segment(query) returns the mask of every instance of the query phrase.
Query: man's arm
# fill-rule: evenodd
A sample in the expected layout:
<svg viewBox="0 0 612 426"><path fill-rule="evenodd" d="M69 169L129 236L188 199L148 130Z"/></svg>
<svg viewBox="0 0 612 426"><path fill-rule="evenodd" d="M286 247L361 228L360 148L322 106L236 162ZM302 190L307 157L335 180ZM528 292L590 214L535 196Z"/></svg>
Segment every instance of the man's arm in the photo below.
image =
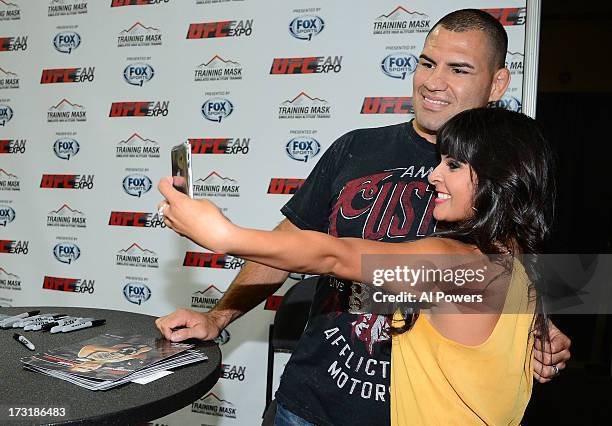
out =
<svg viewBox="0 0 612 426"><path fill-rule="evenodd" d="M246 262L225 293L214 308L208 314L186 309L179 309L168 315L157 319L156 326L166 339L176 342L191 338L196 338L204 340L210 340L216 338L223 329L236 319L257 306L280 287L288 277L288 272L251 262ZM298 230L289 220L285 219L274 229L281 230ZM174 331L177 327L185 327Z"/></svg>

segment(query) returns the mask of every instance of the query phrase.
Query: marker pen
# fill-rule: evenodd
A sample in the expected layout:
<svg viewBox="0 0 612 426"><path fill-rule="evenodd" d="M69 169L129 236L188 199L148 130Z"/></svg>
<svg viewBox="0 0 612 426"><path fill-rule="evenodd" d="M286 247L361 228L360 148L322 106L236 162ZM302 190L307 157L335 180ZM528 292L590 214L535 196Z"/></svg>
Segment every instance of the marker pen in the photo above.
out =
<svg viewBox="0 0 612 426"><path fill-rule="evenodd" d="M10 328L12 328L12 325L16 322L21 320L21 319L36 315L41 311L38 310L34 310L36 311L31 311L22 313L5 319L0 322L0 327L5 329Z"/></svg>
<svg viewBox="0 0 612 426"><path fill-rule="evenodd" d="M72 323L76 321L80 321L84 319L81 317L67 316L65 317L57 320L47 324L43 326L43 330L48 330L52 327L58 325L66 325L66 323Z"/></svg>
<svg viewBox="0 0 612 426"><path fill-rule="evenodd" d="M58 319L65 318L66 316L67 315L59 314L49 318L34 322L28 324L28 325L24 326L24 331L29 331L27 330L36 331L41 330L43 325L53 322Z"/></svg>
<svg viewBox="0 0 612 426"><path fill-rule="evenodd" d="M66 319L58 321L52 326L49 329L51 334L61 332L64 326L80 324L81 323L94 320L94 318L71 317L71 318Z"/></svg>
<svg viewBox="0 0 612 426"><path fill-rule="evenodd" d="M50 314L45 314L37 315L33 317L25 319L15 324L13 324L13 328L23 328L29 325L46 321L46 320L53 319L58 316L60 316L63 314L52 313L48 313Z"/></svg>
<svg viewBox="0 0 612 426"><path fill-rule="evenodd" d="M34 351L35 349L35 347L28 339L21 335L17 333L14 333L13 338L28 348L29 350Z"/></svg>
<svg viewBox="0 0 612 426"><path fill-rule="evenodd" d="M104 319L97 319L99 320L88 321L83 323L79 323L65 326L62 328L62 332L68 332L86 328L93 327L101 325L102 325L107 321Z"/></svg>
<svg viewBox="0 0 612 426"><path fill-rule="evenodd" d="M13 323L12 327L15 328L23 327L22 323L23 324L29 321L46 316L43 314L39 314L41 315L28 316L30 317L23 318Z"/></svg>

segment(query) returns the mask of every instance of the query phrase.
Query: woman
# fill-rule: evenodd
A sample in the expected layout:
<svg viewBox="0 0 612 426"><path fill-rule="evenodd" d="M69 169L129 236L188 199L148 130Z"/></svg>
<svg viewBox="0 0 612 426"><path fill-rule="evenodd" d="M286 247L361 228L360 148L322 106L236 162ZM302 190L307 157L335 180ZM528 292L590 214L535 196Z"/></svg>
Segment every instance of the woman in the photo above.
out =
<svg viewBox="0 0 612 426"><path fill-rule="evenodd" d="M381 301L419 302L423 314L406 321L396 314L397 331L412 330L394 335L392 354L391 415L393 424L519 424L530 397L532 386L531 366L533 342L530 332L534 323L541 335L547 336L545 314L535 315L541 295L534 301L540 282L534 258L524 254L538 253L550 230L555 192L550 149L533 120L523 115L505 110L481 108L462 112L447 122L438 132L438 146L443 158L428 178L437 193L434 217L446 227L433 237L411 242L391 244L352 238L338 238L312 231L258 231L233 225L208 201L194 201L172 189L170 177L161 181L158 188L166 198L159 209L164 212L166 224L180 234L211 250L238 256L284 270L332 275L341 278L377 285L384 281L386 293L377 296ZM409 284L401 269L450 271L451 282L434 273L434 280L422 279ZM486 275L486 279L465 284L466 268ZM388 308L388 304L380 304L379 309ZM457 280L461 268L462 283Z"/></svg>

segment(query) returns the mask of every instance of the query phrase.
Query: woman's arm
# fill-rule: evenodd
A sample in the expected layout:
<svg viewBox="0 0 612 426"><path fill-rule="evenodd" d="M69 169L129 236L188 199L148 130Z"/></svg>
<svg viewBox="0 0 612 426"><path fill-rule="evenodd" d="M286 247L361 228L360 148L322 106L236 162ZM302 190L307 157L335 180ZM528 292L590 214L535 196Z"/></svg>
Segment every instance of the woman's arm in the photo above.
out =
<svg viewBox="0 0 612 426"><path fill-rule="evenodd" d="M166 224L180 234L185 236L200 245L215 252L231 254L279 269L295 272L332 275L342 279L361 281L369 277L362 277L362 255L369 254L444 254L449 252L447 240L437 239L424 239L408 243L385 243L355 238L337 238L320 232L299 230L293 231L265 231L243 228L231 223L214 204L206 200L192 200L172 187L170 179L162 179L159 184L159 190L166 198L169 205L164 212Z"/></svg>

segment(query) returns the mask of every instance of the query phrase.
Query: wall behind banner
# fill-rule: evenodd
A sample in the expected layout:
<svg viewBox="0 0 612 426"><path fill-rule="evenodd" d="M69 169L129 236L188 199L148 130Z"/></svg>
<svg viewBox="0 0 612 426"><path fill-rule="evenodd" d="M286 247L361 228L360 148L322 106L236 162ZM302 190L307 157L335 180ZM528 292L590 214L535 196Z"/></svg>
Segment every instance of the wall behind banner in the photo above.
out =
<svg viewBox="0 0 612 426"><path fill-rule="evenodd" d="M246 226L270 228L282 219L279 211L332 141L348 130L407 121L411 116L411 79L427 32L438 19L451 10L464 7L487 8L504 23L510 38L507 60L513 82L499 106L521 110L526 1L353 1L143 0L0 0L0 306L55 305L111 308L160 316L180 307L209 310L222 295L244 261L221 254L209 253L166 229L154 211L160 196L154 187L162 176L170 174L169 148L189 138L192 142L196 198L211 197L232 221ZM168 424L214 424L251 425L258 422L264 407L268 326L275 313L261 306L250 312L247 321L238 321L230 327L232 338L223 348L225 374L211 391L194 404L157 422Z"/></svg>

